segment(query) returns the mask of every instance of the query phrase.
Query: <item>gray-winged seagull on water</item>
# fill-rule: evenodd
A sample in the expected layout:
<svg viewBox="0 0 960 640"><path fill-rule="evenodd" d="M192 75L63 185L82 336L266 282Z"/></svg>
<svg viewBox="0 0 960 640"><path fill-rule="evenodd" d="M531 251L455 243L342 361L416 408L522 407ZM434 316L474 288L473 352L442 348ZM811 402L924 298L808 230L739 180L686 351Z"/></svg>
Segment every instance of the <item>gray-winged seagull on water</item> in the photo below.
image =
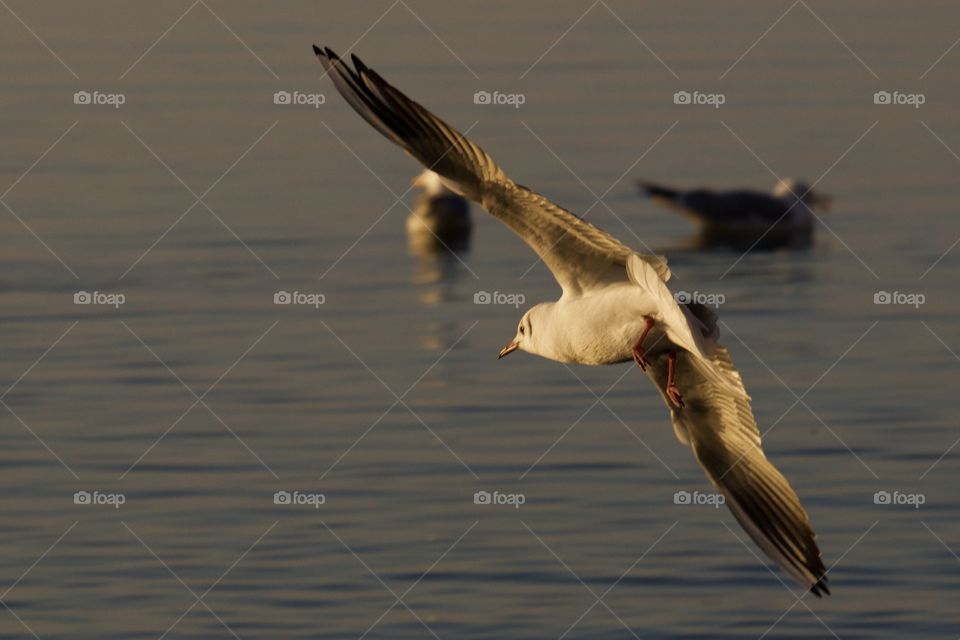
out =
<svg viewBox="0 0 960 640"><path fill-rule="evenodd" d="M771 249L789 246L808 247L812 239L816 217L813 210L817 207L826 208L831 201L830 197L816 192L804 182L792 179L779 180L770 193L742 189L722 191L703 188L681 189L645 181L638 181L637 185L644 193L697 220L702 226L706 243L730 245L739 248L756 246L761 249Z"/></svg>
<svg viewBox="0 0 960 640"><path fill-rule="evenodd" d="M666 402L677 437L690 447L736 518L759 547L793 577L818 596L828 592L826 572L807 515L786 479L765 457L746 391L724 348L717 344L717 318L706 306L679 305L666 285L671 274L663 258L637 253L608 234L530 190L513 182L482 149L398 90L352 55L353 69L341 61L332 50L313 47L341 95L371 125L421 163L439 174L447 186L475 201L519 235L541 258L563 289L559 301L536 304L523 315L513 340L500 351L500 358L518 349L556 361L596 365L635 361L657 387Z"/></svg>

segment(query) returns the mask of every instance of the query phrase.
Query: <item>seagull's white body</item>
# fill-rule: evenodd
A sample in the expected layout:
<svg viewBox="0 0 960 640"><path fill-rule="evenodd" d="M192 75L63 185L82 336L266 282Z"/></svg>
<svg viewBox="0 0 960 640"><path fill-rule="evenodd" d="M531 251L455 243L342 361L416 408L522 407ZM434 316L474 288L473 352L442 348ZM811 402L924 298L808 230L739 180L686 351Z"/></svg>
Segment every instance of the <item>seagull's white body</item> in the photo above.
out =
<svg viewBox="0 0 960 640"><path fill-rule="evenodd" d="M446 186L439 175L427 169L413 181L413 186L421 188L423 192L406 221L406 229L411 243L419 248L425 248L457 250L463 248L468 244L471 231L471 223L468 200Z"/></svg>
<svg viewBox="0 0 960 640"><path fill-rule="evenodd" d="M704 305L678 304L667 286L671 273L662 257L637 253L606 233L527 188L514 183L481 148L395 88L354 56L352 70L331 51L313 48L328 71L339 92L368 123L442 178L445 185L477 202L521 237L550 269L563 291L558 301L535 304L521 319L515 339L501 352L501 356L517 348L553 360L591 365L614 364L630 360L646 326L652 327L641 342L648 376L665 399L677 437L689 446L739 522L759 546L786 571L817 595L827 592L825 571L807 515L790 485L764 455L747 393L725 349L717 343L717 317ZM683 404L671 400L667 389L672 360Z"/></svg>

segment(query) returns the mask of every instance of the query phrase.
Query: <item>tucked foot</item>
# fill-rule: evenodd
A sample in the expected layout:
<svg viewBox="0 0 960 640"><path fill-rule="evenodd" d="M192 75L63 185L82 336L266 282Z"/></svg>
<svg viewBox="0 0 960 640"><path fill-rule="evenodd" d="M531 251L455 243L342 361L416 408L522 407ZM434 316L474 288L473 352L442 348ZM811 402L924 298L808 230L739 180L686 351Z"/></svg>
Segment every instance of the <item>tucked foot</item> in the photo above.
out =
<svg viewBox="0 0 960 640"><path fill-rule="evenodd" d="M645 372L650 363L645 356L643 349L640 347L634 347L632 351L634 361L635 361L641 370Z"/></svg>
<svg viewBox="0 0 960 640"><path fill-rule="evenodd" d="M676 351L668 351L668 376L666 392L671 401L679 408L684 408L685 406L682 395L675 383L676 357Z"/></svg>
<svg viewBox="0 0 960 640"><path fill-rule="evenodd" d="M644 329L635 345L633 346L632 351L633 357L638 366L645 372L650 363L646 357L645 352L642 345L647 336L656 322L649 316L644 316L645 325Z"/></svg>
<svg viewBox="0 0 960 640"><path fill-rule="evenodd" d="M675 384L668 385L666 390L667 394L670 399L676 406L680 408L684 408L685 404L682 395L678 389Z"/></svg>

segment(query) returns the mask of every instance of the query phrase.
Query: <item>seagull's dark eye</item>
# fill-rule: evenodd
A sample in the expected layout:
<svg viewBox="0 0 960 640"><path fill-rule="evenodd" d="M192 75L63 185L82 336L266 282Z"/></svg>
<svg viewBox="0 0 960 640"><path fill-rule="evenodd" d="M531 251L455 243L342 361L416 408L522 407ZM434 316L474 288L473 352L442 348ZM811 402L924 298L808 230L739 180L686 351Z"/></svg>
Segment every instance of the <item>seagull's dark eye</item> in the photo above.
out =
<svg viewBox="0 0 960 640"><path fill-rule="evenodd" d="M525 329L523 325L521 324L519 327L519 332L521 335L525 334Z"/></svg>

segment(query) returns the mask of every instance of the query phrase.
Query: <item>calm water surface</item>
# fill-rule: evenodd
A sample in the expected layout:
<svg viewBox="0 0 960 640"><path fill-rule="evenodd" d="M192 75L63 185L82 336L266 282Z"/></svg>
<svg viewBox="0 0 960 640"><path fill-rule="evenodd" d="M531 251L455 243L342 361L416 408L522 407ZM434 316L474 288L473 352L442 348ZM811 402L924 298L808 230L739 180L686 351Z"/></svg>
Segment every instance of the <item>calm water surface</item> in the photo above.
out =
<svg viewBox="0 0 960 640"><path fill-rule="evenodd" d="M960 636L957 410L960 341L956 291L958 217L957 50L930 68L959 35L960 15L954 3L826 2L768 2L386 2L10 2L0 16L4 44L0 224L0 376L6 409L0 412L0 601L1 638L615 638L948 638ZM567 367L521 354L495 361L525 307L558 294L552 277L517 238L478 211L472 250L458 259L411 255L402 232L415 166L347 109L310 53L313 41L343 51L360 38L355 50L396 84L475 138L515 177L626 240L670 255L677 290L723 295L724 337L751 393L769 456L791 480L809 511L831 573L834 597L817 602L770 572L726 509L674 504L674 492L711 490L689 451L676 441L660 398L630 367ZM811 250L797 253L697 252L690 223L634 195L633 180L767 188L776 176L806 177L837 198ZM522 108L473 104L480 90L524 94ZM722 108L673 104L675 91L724 94ZM873 104L875 91L924 94L922 107ZM477 490L524 495L522 507L473 504ZM123 294L123 306L74 305L77 291ZM277 291L323 294L321 307L273 304ZM277 91L326 94L320 106L273 104ZM121 107L73 104L76 91L124 95ZM473 304L479 291L522 294L522 307ZM923 306L873 304L877 291L923 294ZM324 505L273 504L276 491L325 495ZM123 505L73 504L77 491L123 496ZM922 506L874 504L877 491L922 497Z"/></svg>

